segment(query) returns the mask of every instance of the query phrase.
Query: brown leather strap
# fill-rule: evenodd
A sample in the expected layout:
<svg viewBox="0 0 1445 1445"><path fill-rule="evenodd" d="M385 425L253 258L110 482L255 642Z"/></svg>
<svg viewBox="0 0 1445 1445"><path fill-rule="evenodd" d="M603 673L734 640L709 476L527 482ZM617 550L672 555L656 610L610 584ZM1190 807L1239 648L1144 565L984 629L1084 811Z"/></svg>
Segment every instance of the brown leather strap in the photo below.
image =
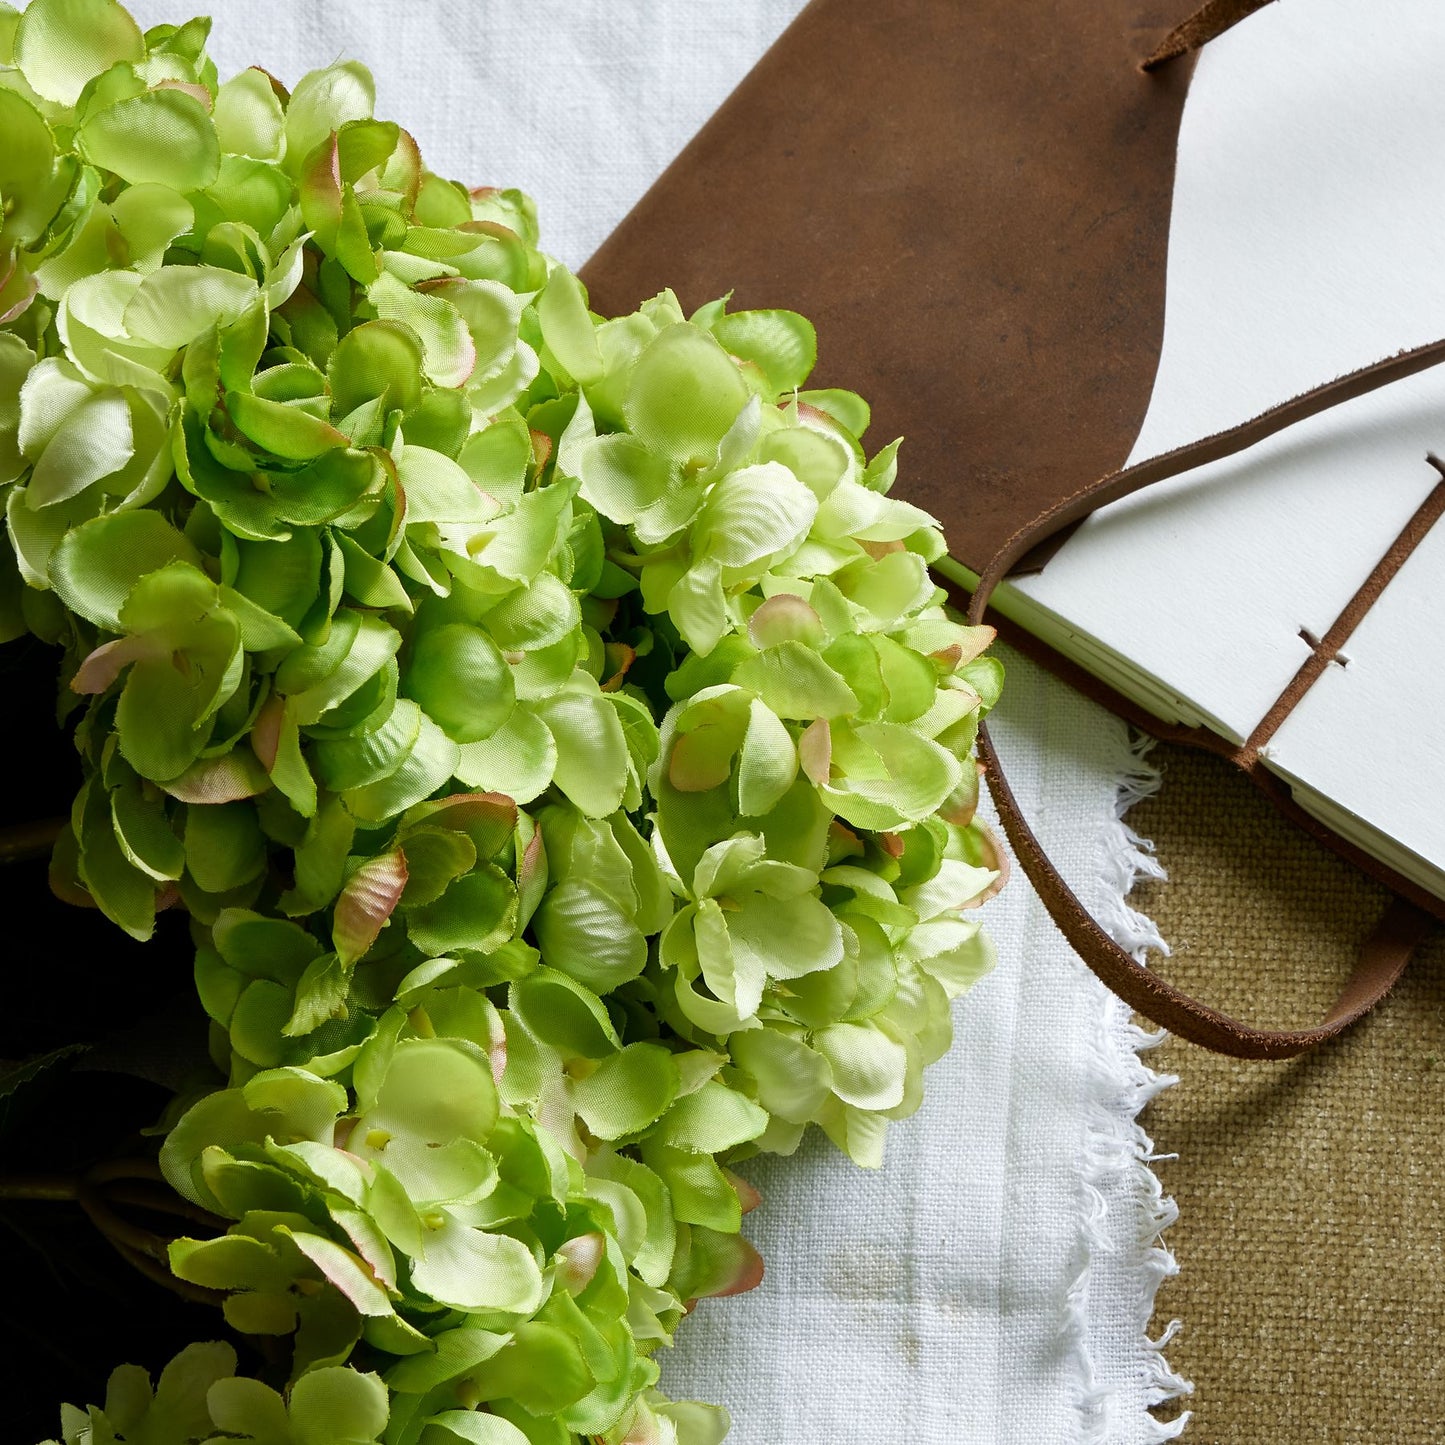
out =
<svg viewBox="0 0 1445 1445"><path fill-rule="evenodd" d="M1173 59L1200 48L1272 1L1270 0L1208 0L1187 19L1173 29L1142 64L1142 69L1150 71Z"/></svg>
<svg viewBox="0 0 1445 1445"><path fill-rule="evenodd" d="M1012 794L986 726L980 726L978 744L991 791L1015 854L1065 937L1102 981L1136 1010L1181 1037L1221 1053L1248 1058L1289 1058L1332 1036L1373 1007L1393 985L1434 921L1423 910L1396 898L1362 948L1356 969L1333 1008L1317 1026L1300 1030L1270 1030L1243 1023L1191 997L1136 962L1098 924L1051 863ZM975 625L983 619L991 594L1016 561L1036 545L1100 507L1153 484L1246 449L1297 422L1380 387L1445 361L1444 339L1398 355L1352 373L1277 406L1239 426L1105 476L1056 503L1009 538L986 567L972 595L967 618Z"/></svg>

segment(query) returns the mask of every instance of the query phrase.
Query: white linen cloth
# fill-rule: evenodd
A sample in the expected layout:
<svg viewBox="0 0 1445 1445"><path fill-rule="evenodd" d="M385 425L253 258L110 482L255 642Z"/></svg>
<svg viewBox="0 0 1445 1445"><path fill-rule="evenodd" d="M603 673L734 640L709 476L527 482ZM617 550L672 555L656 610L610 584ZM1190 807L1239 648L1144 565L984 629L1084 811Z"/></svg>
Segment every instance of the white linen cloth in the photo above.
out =
<svg viewBox="0 0 1445 1445"><path fill-rule="evenodd" d="M955 1004L955 1044L926 1075L925 1102L916 1117L892 1126L882 1170L866 1175L817 1137L790 1159L764 1159L743 1167L765 1196L748 1229L768 1264L764 1281L750 1297L702 1303L680 1331L662 1380L669 1389L727 1403L740 1445L906 1441L910 1445L1141 1445L1177 1434L1145 1413L1147 1406L1184 1391L1145 1334L1157 1283L1175 1267L1156 1237L1174 1216L1146 1163L1151 1146L1133 1119L1139 1107L1167 1082L1144 1069L1127 1010L1072 956L1025 878L1018 873L984 911L1001 959L995 971ZM1137 947L1151 929L1121 901L1136 868L1149 865L1118 818L1119 800L1154 781L1119 721L1018 656L1004 651L1008 680L993 731L1018 800L1066 879L1127 947Z"/></svg>
<svg viewBox="0 0 1445 1445"><path fill-rule="evenodd" d="M1074 960L1021 875L986 908L1000 967L956 1006L957 1044L928 1074L927 1100L918 1117L894 1127L884 1168L868 1175L814 1138L794 1158L747 1165L767 1197L748 1228L768 1261L766 1281L749 1297L705 1303L683 1326L663 1369L667 1390L728 1404L737 1445L908 1441L912 1445L1139 1445L1175 1434L1146 1415L1147 1405L1181 1390L1145 1334L1157 1281L1174 1267L1156 1238L1172 1214L1145 1162L1150 1148L1133 1117L1160 1084L1139 1062L1126 1011ZM539 201L545 249L578 267L795 14L802 0L612 0L531 0L527 5L437 0L214 0L211 51L224 77L257 63L287 82L345 55L365 61L377 76L378 113L410 129L432 169L473 184L518 185ZM1122 901L1136 868L1150 866L1118 819L1121 800L1151 780L1120 722L1012 656L998 733L1017 793L1061 869L1100 916L1135 948L1150 930ZM184 0L132 0L143 26L189 18Z"/></svg>

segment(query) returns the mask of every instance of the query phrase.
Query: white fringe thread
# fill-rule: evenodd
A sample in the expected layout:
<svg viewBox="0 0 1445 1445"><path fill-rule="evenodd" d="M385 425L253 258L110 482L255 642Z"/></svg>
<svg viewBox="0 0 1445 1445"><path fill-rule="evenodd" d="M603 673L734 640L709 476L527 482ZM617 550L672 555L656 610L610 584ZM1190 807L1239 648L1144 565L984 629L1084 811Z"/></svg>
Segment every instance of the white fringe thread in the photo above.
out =
<svg viewBox="0 0 1445 1445"><path fill-rule="evenodd" d="M1077 1272L1066 1294L1067 1334L1083 1375L1079 1403L1082 1445L1151 1445L1179 1438L1191 1417L1187 1410L1171 1421L1120 1417L1142 1398L1144 1410L1192 1393L1194 1386L1170 1369L1162 1351L1181 1326L1175 1319L1156 1341L1147 1335L1159 1284L1178 1273L1178 1264L1160 1236L1179 1216L1173 1200L1166 1197L1149 1164L1156 1158L1153 1142L1136 1120L1139 1110L1162 1090L1178 1082L1177 1076L1152 1072L1139 1055L1163 1040L1164 1032L1149 1033L1133 1025L1129 1006L1111 997L1105 1023L1092 1046L1085 1085L1086 1132L1077 1166L1084 1206ZM1132 806L1159 790L1161 774L1147 758L1154 740L1121 727L1115 816L1101 841L1102 900L1095 914L1108 933L1141 963L1148 948L1170 951L1152 921L1129 905L1127 897L1139 879L1163 879L1166 874L1147 843L1123 819ZM1140 1393L1097 1378L1090 1347L1088 1297L1094 1260L1116 1249L1117 1225L1106 1228L1110 1196L1138 1213L1137 1232L1128 1246L1135 1257L1127 1263L1139 1286L1135 1292Z"/></svg>

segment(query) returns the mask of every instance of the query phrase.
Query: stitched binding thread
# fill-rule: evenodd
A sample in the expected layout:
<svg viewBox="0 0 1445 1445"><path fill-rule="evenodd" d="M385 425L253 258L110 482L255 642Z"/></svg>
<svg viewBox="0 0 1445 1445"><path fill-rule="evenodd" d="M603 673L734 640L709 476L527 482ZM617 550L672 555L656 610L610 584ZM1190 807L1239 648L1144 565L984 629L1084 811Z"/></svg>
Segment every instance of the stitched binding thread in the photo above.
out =
<svg viewBox="0 0 1445 1445"><path fill-rule="evenodd" d="M1427 459L1443 478L1421 504L1326 633L1312 649L1311 654L1250 735L1238 754L1241 766L1250 767L1259 756L1262 749L1339 653L1367 612L1439 518L1445 514L1445 464L1431 453Z"/></svg>

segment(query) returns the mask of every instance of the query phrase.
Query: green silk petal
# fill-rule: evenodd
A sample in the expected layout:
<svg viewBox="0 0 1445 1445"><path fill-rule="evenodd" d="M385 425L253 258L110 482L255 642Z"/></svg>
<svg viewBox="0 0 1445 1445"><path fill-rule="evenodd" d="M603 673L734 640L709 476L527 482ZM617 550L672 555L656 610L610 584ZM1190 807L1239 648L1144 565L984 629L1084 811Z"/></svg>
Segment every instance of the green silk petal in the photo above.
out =
<svg viewBox="0 0 1445 1445"><path fill-rule="evenodd" d="M132 184L153 183L184 192L205 188L217 179L221 149L207 109L195 97L183 91L168 88L151 90L90 113L77 134L80 151L91 164L113 172Z"/></svg>
<svg viewBox="0 0 1445 1445"><path fill-rule="evenodd" d="M41 96L67 106L75 102L88 81L118 63L139 61L145 54L145 43L137 23L116 0L32 0L20 19L15 38L15 60L29 82Z"/></svg>

